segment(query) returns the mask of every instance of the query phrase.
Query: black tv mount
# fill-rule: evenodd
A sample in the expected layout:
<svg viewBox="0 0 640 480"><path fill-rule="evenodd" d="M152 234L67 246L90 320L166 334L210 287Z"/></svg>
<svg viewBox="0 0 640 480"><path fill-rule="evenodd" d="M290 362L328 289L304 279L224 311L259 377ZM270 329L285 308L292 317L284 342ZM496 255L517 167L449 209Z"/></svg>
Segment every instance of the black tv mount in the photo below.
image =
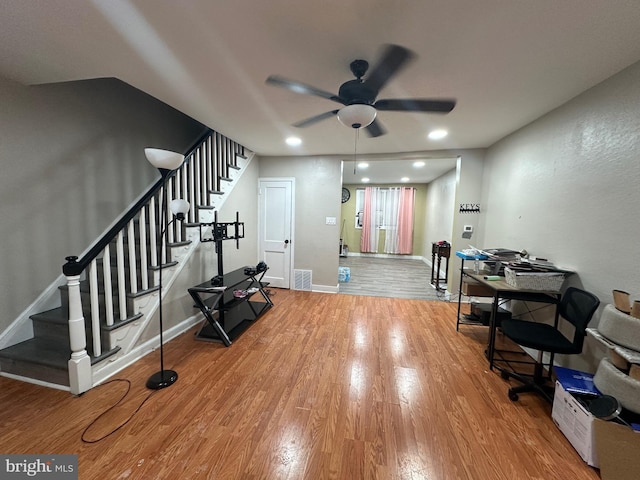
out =
<svg viewBox="0 0 640 480"><path fill-rule="evenodd" d="M244 238L244 222L239 222L239 212L236 212L236 218L235 222L218 222L218 212L214 211L214 222L203 222L199 223L200 231L200 242L215 242L215 251L217 255L217 261L218 271L217 276L213 277L211 281L212 285L217 286L222 286L223 270L223 246L222 242L226 240L236 240L236 249L239 249L239 239ZM211 235L206 237L206 230L211 226Z"/></svg>

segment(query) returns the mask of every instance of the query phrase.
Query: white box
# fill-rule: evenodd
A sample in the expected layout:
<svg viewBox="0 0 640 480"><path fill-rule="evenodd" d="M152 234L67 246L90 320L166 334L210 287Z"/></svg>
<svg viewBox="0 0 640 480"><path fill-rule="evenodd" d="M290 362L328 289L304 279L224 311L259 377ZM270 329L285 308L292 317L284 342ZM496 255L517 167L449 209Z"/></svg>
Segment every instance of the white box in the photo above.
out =
<svg viewBox="0 0 640 480"><path fill-rule="evenodd" d="M573 395L565 390L560 382L556 381L554 398L552 410L552 419L572 445L584 461L589 465L595 467L599 466L595 444L594 417Z"/></svg>

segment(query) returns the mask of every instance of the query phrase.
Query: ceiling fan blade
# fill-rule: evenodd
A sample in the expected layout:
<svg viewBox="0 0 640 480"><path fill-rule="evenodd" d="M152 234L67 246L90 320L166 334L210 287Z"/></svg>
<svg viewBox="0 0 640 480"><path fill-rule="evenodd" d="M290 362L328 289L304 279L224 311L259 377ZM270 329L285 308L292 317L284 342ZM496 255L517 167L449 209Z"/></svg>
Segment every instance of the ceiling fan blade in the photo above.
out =
<svg viewBox="0 0 640 480"><path fill-rule="evenodd" d="M413 52L404 47L396 45L387 45L384 51L381 59L378 63L368 75L364 82L367 87L377 92L384 87L391 77L394 75L409 61L416 56Z"/></svg>
<svg viewBox="0 0 640 480"><path fill-rule="evenodd" d="M386 129L382 126L381 122L376 119L374 119L374 120L371 124L366 127L365 128L365 129L367 133L370 137L378 137L385 134L386 133Z"/></svg>
<svg viewBox="0 0 640 480"><path fill-rule="evenodd" d="M314 95L324 98L346 105L345 101L337 95L317 88L304 83L287 79L277 75L272 75L267 78L266 83L275 86L284 88L296 93Z"/></svg>
<svg viewBox="0 0 640 480"><path fill-rule="evenodd" d="M334 110L332 111L326 112L306 119L293 124L294 127L303 128L318 122L336 115L339 110Z"/></svg>
<svg viewBox="0 0 640 480"><path fill-rule="evenodd" d="M378 101L373 105L377 110L388 111L412 111L421 112L444 113L448 113L453 110L456 104L456 101L452 99L433 100L429 99L383 99Z"/></svg>

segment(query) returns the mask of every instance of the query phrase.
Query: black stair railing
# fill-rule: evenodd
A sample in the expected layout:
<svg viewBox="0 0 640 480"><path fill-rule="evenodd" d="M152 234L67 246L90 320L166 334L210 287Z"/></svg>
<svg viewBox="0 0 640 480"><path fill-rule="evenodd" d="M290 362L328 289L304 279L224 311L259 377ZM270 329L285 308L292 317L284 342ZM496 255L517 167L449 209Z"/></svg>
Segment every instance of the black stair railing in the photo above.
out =
<svg viewBox="0 0 640 480"><path fill-rule="evenodd" d="M78 394L92 388L92 362L120 347L112 344L111 336L101 334L103 328L109 329L137 320L141 315L133 311L132 300L140 295L157 290L158 278L156 226L162 203L174 198L185 198L191 205L187 220L189 225L197 225L199 221L198 208L212 208L211 197L221 192L220 180L228 177L230 168L237 168L237 156L246 156L244 147L216 132L209 130L186 152L183 165L171 173L164 186L161 178L81 257L69 256L62 269L67 279L70 344L72 354L68 363L71 393ZM166 231L161 246L163 267L167 261L166 247L184 242L183 224L174 225ZM87 346L87 337L91 340Z"/></svg>

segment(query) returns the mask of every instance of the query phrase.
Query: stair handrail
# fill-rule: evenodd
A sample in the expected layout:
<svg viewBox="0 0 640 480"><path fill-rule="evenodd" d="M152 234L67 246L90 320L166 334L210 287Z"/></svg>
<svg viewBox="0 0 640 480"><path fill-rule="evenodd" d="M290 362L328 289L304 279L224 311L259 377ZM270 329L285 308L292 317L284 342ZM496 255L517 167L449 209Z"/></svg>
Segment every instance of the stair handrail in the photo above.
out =
<svg viewBox="0 0 640 480"><path fill-rule="evenodd" d="M121 217L91 248L81 259L76 256L68 256L64 259L68 261L63 265L62 269L65 276L71 276L80 275L89 265L117 235L138 213L143 206L147 204L152 197L159 191L163 184L163 179L161 178L127 211ZM207 129L187 150L185 154L185 162L188 162L193 152L213 133L213 129ZM168 175L167 179L175 175L175 170Z"/></svg>

